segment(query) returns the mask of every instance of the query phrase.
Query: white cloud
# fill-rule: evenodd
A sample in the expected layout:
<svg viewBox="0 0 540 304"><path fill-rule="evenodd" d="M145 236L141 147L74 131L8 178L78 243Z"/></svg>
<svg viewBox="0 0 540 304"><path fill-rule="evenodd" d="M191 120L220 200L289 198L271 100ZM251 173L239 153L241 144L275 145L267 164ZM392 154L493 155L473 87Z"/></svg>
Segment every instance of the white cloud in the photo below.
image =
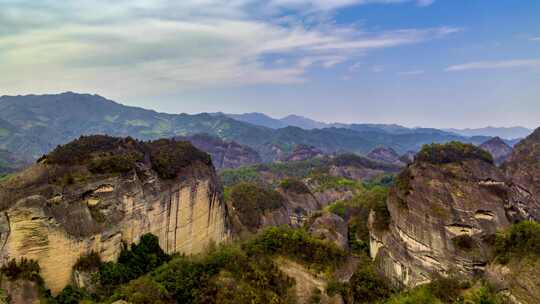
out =
<svg viewBox="0 0 540 304"><path fill-rule="evenodd" d="M468 70L491 69L518 68L527 68L540 67L540 59L527 59L523 60L517 60L495 61L483 61L471 62L457 65L453 65L446 68L445 71L464 71Z"/></svg>
<svg viewBox="0 0 540 304"><path fill-rule="evenodd" d="M324 18L312 18L308 25L303 23L303 18L295 15L280 19L273 17L279 7L291 8L309 6L313 12L331 10L353 4L405 2L401 0L342 0L332 1L274 0L264 4L255 0L129 0L108 1L98 0L63 1L59 0L0 0L0 64L3 68L0 83L1 93L16 94L32 91L61 91L66 90L102 92L113 97L144 92L160 92L185 89L236 85L297 83L306 81L308 70L314 67L331 68L375 50L417 43L446 36L461 30L456 28L409 29L379 32L367 32L355 27L338 25Z"/></svg>
<svg viewBox="0 0 540 304"><path fill-rule="evenodd" d="M529 41L538 42L540 42L540 37L533 37L529 38Z"/></svg>

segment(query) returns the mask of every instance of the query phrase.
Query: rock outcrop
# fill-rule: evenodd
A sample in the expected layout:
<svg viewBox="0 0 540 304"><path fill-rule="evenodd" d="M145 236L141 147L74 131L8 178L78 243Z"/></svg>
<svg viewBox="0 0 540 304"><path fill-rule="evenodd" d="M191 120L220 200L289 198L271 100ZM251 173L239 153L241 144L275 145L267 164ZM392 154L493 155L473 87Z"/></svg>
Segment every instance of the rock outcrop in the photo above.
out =
<svg viewBox="0 0 540 304"><path fill-rule="evenodd" d="M213 136L205 134L198 134L193 136L181 137L177 137L174 139L190 141L197 148L210 154L211 155L213 164L217 170L234 168L261 163L262 160L258 152L249 147L241 145L233 141L225 141Z"/></svg>
<svg viewBox="0 0 540 304"><path fill-rule="evenodd" d="M366 156L369 158L373 160L382 162L387 163L399 165L404 165L404 163L400 160L400 156L396 151L391 148L387 147L378 147L370 151Z"/></svg>
<svg viewBox="0 0 540 304"><path fill-rule="evenodd" d="M302 161L311 159L319 157L324 157L325 155L323 151L315 147L307 145L297 145L293 150L292 152L291 152L280 160L281 161Z"/></svg>
<svg viewBox="0 0 540 304"><path fill-rule="evenodd" d="M389 215L371 213L370 218L371 229L370 251L381 271L396 284L411 287L430 281L434 274L441 275L455 274L464 277L471 277L476 274L484 272L491 255L492 242L496 231L508 226L513 222L525 219L538 219L538 206L536 200L520 186L507 179L503 171L495 166L490 155L477 147L454 142L446 145L433 145L425 147L417 156L415 162L408 166L399 176L395 186L391 190L387 203ZM375 229L381 225L373 225L377 222L389 223L385 229Z"/></svg>
<svg viewBox="0 0 540 304"><path fill-rule="evenodd" d="M503 164L503 168L509 178L527 195L531 195L538 201L540 201L540 128L535 130L532 134L515 146L512 153L509 157L507 163Z"/></svg>
<svg viewBox="0 0 540 304"><path fill-rule="evenodd" d="M104 136L91 136L81 138L69 144L59 147L36 164L0 185L0 198L2 212L0 216L0 252L2 260L25 257L39 262L46 285L55 293L68 284L72 277L72 267L79 257L93 251L98 252L103 260L108 261L116 259L123 243L136 243L143 234L151 233L159 237L161 247L168 253L180 252L188 254L199 252L212 242L220 242L228 237L227 213L209 156L185 142L166 140L144 143L129 138L123 139Z"/></svg>
<svg viewBox="0 0 540 304"><path fill-rule="evenodd" d="M495 137L480 145L480 149L481 148L490 153L493 157L495 164L499 165L505 162L512 152L512 148L507 144L499 137Z"/></svg>

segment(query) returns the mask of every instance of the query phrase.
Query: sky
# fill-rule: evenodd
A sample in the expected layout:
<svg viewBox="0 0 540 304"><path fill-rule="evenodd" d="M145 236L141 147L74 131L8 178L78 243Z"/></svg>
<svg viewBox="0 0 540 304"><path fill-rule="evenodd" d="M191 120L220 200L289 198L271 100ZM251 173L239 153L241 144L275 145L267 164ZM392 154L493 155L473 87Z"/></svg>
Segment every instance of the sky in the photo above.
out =
<svg viewBox="0 0 540 304"><path fill-rule="evenodd" d="M443 127L524 126L533 128L540 126L540 0L326 0L79 0L0 0L0 95L56 93L67 91L98 94L122 103L172 113L225 112L229 113L262 112L277 117L296 114L327 122L398 123L407 126Z"/></svg>

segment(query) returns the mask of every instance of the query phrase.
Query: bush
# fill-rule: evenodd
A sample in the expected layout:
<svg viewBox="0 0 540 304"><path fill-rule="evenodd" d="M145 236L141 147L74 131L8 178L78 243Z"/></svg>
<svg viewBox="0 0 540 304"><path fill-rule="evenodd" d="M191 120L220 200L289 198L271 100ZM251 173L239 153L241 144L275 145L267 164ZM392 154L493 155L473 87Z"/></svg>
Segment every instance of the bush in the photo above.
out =
<svg viewBox="0 0 540 304"><path fill-rule="evenodd" d="M210 165L212 164L210 155L194 147L190 142L184 141L177 141L166 139L162 139L151 142L148 144L150 151L152 167L158 174L161 178L168 179L176 178L179 172L183 169L191 165L195 162L200 162L206 165Z"/></svg>
<svg viewBox="0 0 540 304"><path fill-rule="evenodd" d="M37 261L25 258L21 258L18 263L16 259L12 259L6 264L1 267L0 270L9 280L15 280L22 279L31 281L41 283L42 280L40 274L40 267Z"/></svg>
<svg viewBox="0 0 540 304"><path fill-rule="evenodd" d="M497 233L495 241L495 247L499 262L504 263L508 262L513 257L522 257L526 255L540 255L540 223L531 221L525 221L512 225L508 230Z"/></svg>
<svg viewBox="0 0 540 304"><path fill-rule="evenodd" d="M127 282L151 271L155 269L171 258L163 251L159 245L159 241L157 237L151 234L146 234L141 237L139 244L132 244L130 248L124 247L120 254L117 263L109 262L102 264L99 269L99 276L101 285L107 287L113 287Z"/></svg>
<svg viewBox="0 0 540 304"><path fill-rule="evenodd" d="M416 161L427 162L434 164L442 164L456 162L460 162L469 159L478 159L493 164L493 159L490 153L478 147L471 144L466 144L455 141L444 144L436 144L424 145L416 157Z"/></svg>
<svg viewBox="0 0 540 304"><path fill-rule="evenodd" d="M257 255L261 256L278 254L290 257L300 262L321 268L326 267L334 268L340 265L346 259L346 253L331 243L316 239L303 229L294 229L285 227L273 227L269 228L248 243L244 245L247 255Z"/></svg>
<svg viewBox="0 0 540 304"><path fill-rule="evenodd" d="M66 304L76 304L81 303L82 300L89 299L91 298L90 294L86 290L78 288L69 285L63 289L61 293L56 296L55 298L48 301L49 303Z"/></svg>
<svg viewBox="0 0 540 304"><path fill-rule="evenodd" d="M119 174L126 173L135 169L136 167L136 163L142 161L143 157L142 153L138 152L130 152L125 154L113 155L106 155L93 158L88 165L89 171L95 174L112 174L117 173Z"/></svg>
<svg viewBox="0 0 540 304"><path fill-rule="evenodd" d="M254 184L246 183L242 183L232 187L228 195L233 206L239 214L240 220L249 230L254 231L260 226L260 218L265 212L281 208L284 204L285 199L278 192Z"/></svg>
<svg viewBox="0 0 540 304"><path fill-rule="evenodd" d="M79 257L79 258L73 267L75 270L82 271L87 271L98 270L99 268L102 264L101 258L97 252L93 251L92 251L87 255L83 256Z"/></svg>
<svg viewBox="0 0 540 304"><path fill-rule="evenodd" d="M442 304L443 302L432 294L429 289L425 286L421 286L408 292L398 294L394 296L385 303L390 304Z"/></svg>
<svg viewBox="0 0 540 304"><path fill-rule="evenodd" d="M310 194L311 192L309 189L303 182L296 179L285 179L281 181L280 186L284 191L299 194Z"/></svg>
<svg viewBox="0 0 540 304"><path fill-rule="evenodd" d="M120 300L124 300L130 303L137 304L148 304L153 303L157 304L172 303L171 298L165 287L148 276L144 276L137 279L130 281L127 285L122 287L113 295L112 299L113 301Z"/></svg>
<svg viewBox="0 0 540 304"><path fill-rule="evenodd" d="M376 272L370 259L366 256L361 263L351 278L349 285L350 291L349 289L350 296L354 301L354 303L374 303L390 296L391 290L388 286L386 281Z"/></svg>

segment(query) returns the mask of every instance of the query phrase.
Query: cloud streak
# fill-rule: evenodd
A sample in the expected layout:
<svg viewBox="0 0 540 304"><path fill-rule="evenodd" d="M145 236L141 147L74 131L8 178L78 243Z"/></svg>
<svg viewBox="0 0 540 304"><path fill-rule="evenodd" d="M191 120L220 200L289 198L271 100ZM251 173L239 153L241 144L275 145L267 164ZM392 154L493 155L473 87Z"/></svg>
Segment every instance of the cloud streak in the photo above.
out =
<svg viewBox="0 0 540 304"><path fill-rule="evenodd" d="M426 5L428 1L380 0L346 0L328 1L278 0L263 2L252 0L185 0L181 1L159 0L121 0L112 2L103 0L60 1L56 0L28 1L0 1L0 63L3 69L0 84L6 93L18 93L30 91L62 91L67 89L82 91L100 91L113 97L127 94L166 92L183 89L262 84L298 83L308 81L309 68L330 68L380 49L396 47L437 39L458 32L459 28L448 27L370 32L353 26L337 25L322 18L305 25L303 17L294 14L282 19L284 12L309 6L312 12L323 14L344 6L377 3L411 2Z"/></svg>
<svg viewBox="0 0 540 304"><path fill-rule="evenodd" d="M451 72L473 70L498 69L519 68L531 68L540 67L540 59L521 59L517 60L495 61L482 61L472 62L450 66L445 69L445 71Z"/></svg>

